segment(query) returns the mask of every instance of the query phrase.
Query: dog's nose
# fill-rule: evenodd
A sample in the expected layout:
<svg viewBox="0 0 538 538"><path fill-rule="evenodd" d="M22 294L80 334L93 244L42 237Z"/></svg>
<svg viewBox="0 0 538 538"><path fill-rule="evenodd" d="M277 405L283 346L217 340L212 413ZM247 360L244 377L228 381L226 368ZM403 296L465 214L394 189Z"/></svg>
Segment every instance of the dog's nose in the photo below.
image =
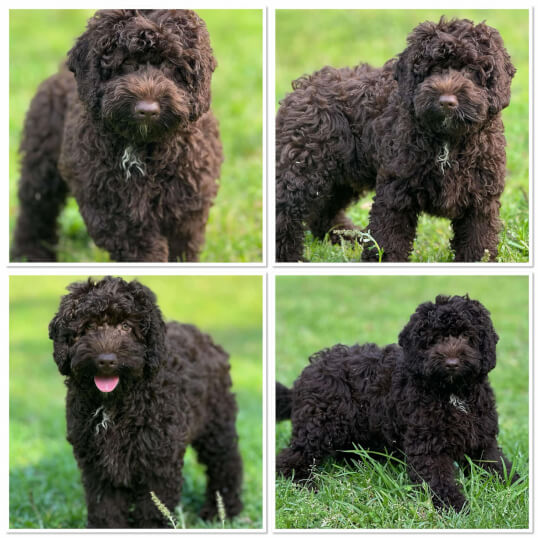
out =
<svg viewBox="0 0 538 538"><path fill-rule="evenodd" d="M459 366L460 365L460 361L458 358L452 357L448 357L450 358L445 359L445 365L449 368L455 368Z"/></svg>
<svg viewBox="0 0 538 538"><path fill-rule="evenodd" d="M137 103L134 110L137 117L141 119L152 119L158 116L160 112L160 107L158 101L142 100Z"/></svg>
<svg viewBox="0 0 538 538"><path fill-rule="evenodd" d="M98 355L97 360L97 364L100 369L105 369L114 368L117 363L117 357L115 353L103 353Z"/></svg>
<svg viewBox="0 0 538 538"><path fill-rule="evenodd" d="M445 109L452 109L457 107L458 105L458 101L456 96L452 94L444 94L439 97L439 104Z"/></svg>

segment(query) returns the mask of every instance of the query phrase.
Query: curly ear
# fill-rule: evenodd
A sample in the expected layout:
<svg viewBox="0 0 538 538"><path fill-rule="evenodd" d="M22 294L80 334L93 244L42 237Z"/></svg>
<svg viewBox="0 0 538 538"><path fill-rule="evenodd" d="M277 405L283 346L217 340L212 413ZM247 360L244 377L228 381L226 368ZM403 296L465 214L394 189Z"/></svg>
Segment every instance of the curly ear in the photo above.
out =
<svg viewBox="0 0 538 538"><path fill-rule="evenodd" d="M189 121L195 121L209 110L211 102L211 81L212 75L217 65L210 43L210 39L205 22L192 10L163 10L162 17L159 17L160 24L165 26L175 37L175 53L182 65L186 81L191 95Z"/></svg>
<svg viewBox="0 0 538 538"><path fill-rule="evenodd" d="M511 62L511 58L505 48L502 38L497 30L482 23L475 27L478 35L481 48L482 57L486 67L487 86L489 95L489 114L495 115L508 106L510 102L511 92L511 81L517 71Z"/></svg>
<svg viewBox="0 0 538 538"><path fill-rule="evenodd" d="M413 99L416 86L423 80L428 70L430 59L430 41L435 38L437 30L437 24L428 21L418 25L407 37L407 46L402 53L399 54L393 68L394 79L398 82L398 88L400 96L405 103L411 107L413 104Z"/></svg>
<svg viewBox="0 0 538 538"><path fill-rule="evenodd" d="M496 345L499 340L499 337L494 328L489 311L478 301L470 299L466 296L468 303L469 312L472 319L473 326L477 332L479 340L479 349L482 355L482 373L486 374L494 368L496 364Z"/></svg>
<svg viewBox="0 0 538 538"><path fill-rule="evenodd" d="M68 352L69 348L67 341L67 328L63 316L58 312L51 321L49 325L49 337L53 342L53 357L61 374L66 376L71 374L69 354Z"/></svg>
<svg viewBox="0 0 538 538"><path fill-rule="evenodd" d="M398 59L395 63L393 69L394 78L398 83L398 91L402 100L409 106L411 106L413 102L413 95L417 81L412 69L412 64L410 60L411 52L408 48L398 55Z"/></svg>
<svg viewBox="0 0 538 538"><path fill-rule="evenodd" d="M79 37L67 55L67 67L74 73L77 83L77 89L80 98L94 114L98 113L100 100L102 96L102 86L101 81L103 73L101 67L101 58L111 51L115 45L117 37L120 33L125 21L137 15L135 10L99 10L88 22L86 31Z"/></svg>
<svg viewBox="0 0 538 538"><path fill-rule="evenodd" d="M127 285L135 300L138 310L143 316L140 321L140 327L145 338L146 348L146 368L149 375L154 375L160 368L164 359L166 351L166 327L160 310L156 303L156 296L149 288L136 281L132 281Z"/></svg>

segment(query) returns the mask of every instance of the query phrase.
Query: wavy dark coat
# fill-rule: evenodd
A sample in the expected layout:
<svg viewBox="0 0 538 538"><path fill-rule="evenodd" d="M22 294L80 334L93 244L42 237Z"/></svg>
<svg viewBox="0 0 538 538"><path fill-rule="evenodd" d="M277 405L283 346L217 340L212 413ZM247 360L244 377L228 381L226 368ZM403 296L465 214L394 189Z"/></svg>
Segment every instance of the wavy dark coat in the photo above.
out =
<svg viewBox="0 0 538 538"><path fill-rule="evenodd" d="M313 465L321 463L329 457L342 457L345 450L352 450L356 445L375 452L404 453L411 480L418 483L424 481L430 488L434 505L461 510L466 500L456 480L455 461L466 470L466 456L487 470L504 478L504 468L510 476L512 465L497 445L498 419L493 392L488 380L488 372L495 367L497 336L487 310L478 302L465 297L438 296L435 303L428 302L421 304L399 336L399 344L380 348L374 344L350 346L337 345L314 354L290 391L277 383L277 420L291 418L293 430L289 446L278 454L276 462L277 473L300 482L309 479ZM514 473L511 479L515 480L519 477Z"/></svg>
<svg viewBox="0 0 538 538"><path fill-rule="evenodd" d="M27 115L21 147L23 158L19 190L20 208L11 259L30 261L54 261L57 239L57 219L69 191L75 197L89 234L98 246L108 251L114 261L160 262L171 261L197 261L203 242L209 210L217 193L222 153L217 122L210 110L210 80L216 65L205 24L194 12L186 10L103 10L96 13L68 55L67 70L63 69L40 86Z"/></svg>
<svg viewBox="0 0 538 538"><path fill-rule="evenodd" d="M200 460L207 468L206 500L200 516L209 520L217 515L217 491L222 497L228 518L238 514L242 507L240 496L242 466L235 424L237 406L231 388L228 354L208 336L191 325L174 322L164 323L154 295L148 288L135 281L128 283L119 278L105 277L102 281L72 284L49 328L50 336L54 343L54 359L62 375L66 376L67 396L66 402L67 434L82 474L88 512L88 528L142 528L165 527L169 526L149 496L152 490L172 513L180 501L183 460L187 445L192 444ZM119 376L118 386L112 392L102 392L96 387L94 375ZM99 364L114 354L115 364Z"/></svg>
<svg viewBox="0 0 538 538"><path fill-rule="evenodd" d="M469 20L442 20L438 24L427 22L420 24L409 36L407 49L379 69L363 64L353 68L326 67L293 83L293 90L281 103L276 122L276 261L297 261L303 258L303 221L320 240L329 234L333 241L339 240L334 231L357 229L345 214L345 209L368 190L376 190L370 213L369 231L383 250L383 261L407 262L415 235L418 217L421 212L451 219L454 235L451 244L457 262L479 261L485 256L493 262L497 254L500 198L505 182L505 141L500 113L509 104L511 80L515 72L498 31L482 23L475 25ZM365 242L362 261L375 261L380 257L377 249Z"/></svg>

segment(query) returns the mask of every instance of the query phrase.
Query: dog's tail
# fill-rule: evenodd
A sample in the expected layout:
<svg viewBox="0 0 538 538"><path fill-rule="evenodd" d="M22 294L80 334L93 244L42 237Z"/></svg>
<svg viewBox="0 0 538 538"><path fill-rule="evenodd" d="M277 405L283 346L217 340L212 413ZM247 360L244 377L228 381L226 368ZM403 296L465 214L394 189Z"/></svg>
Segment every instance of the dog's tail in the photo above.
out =
<svg viewBox="0 0 538 538"><path fill-rule="evenodd" d="M280 383L276 381L276 420L279 421L286 420L291 418L291 404L292 390L286 387Z"/></svg>

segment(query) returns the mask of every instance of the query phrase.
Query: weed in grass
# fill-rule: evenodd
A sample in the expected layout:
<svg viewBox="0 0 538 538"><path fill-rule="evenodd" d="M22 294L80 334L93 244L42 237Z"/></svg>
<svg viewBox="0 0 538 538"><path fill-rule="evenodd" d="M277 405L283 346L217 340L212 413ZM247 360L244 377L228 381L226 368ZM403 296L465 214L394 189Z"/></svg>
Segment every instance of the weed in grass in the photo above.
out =
<svg viewBox="0 0 538 538"><path fill-rule="evenodd" d="M176 518L172 514L168 508L162 502L152 490L150 495L153 502L159 511L169 522L173 529L178 529L178 524Z"/></svg>

